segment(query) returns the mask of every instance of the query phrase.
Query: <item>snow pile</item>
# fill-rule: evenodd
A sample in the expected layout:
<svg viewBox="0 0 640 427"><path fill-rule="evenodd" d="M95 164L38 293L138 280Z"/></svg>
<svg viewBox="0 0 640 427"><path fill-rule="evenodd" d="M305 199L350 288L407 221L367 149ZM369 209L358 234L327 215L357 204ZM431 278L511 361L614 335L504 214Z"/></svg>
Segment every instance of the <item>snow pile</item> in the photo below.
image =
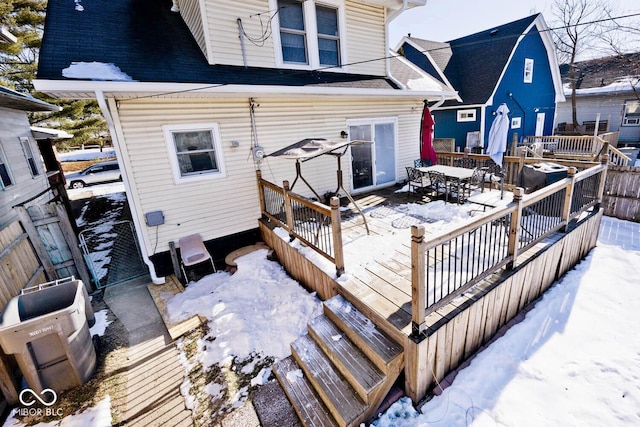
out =
<svg viewBox="0 0 640 427"><path fill-rule="evenodd" d="M636 314L640 301L640 289L636 271L640 261L640 251L637 245L631 250L620 249L640 234L640 225L605 217L602 224L603 234L609 236L609 229L630 228L629 233L617 234L623 240L608 245L601 243L585 259L549 290L522 322L511 328L505 335L475 357L469 367L460 371L453 383L441 396L433 398L420 409L424 415L415 412L408 399L399 401L375 422L375 426L510 426L573 425L616 426L637 425L639 421L640 393L640 333L640 318Z"/></svg>
<svg viewBox="0 0 640 427"><path fill-rule="evenodd" d="M281 359L290 354L289 344L306 332L306 323L322 313L320 300L301 287L297 282L290 278L279 264L266 259L267 249L261 249L237 259L238 269L234 275L224 272L213 274L190 284L183 293L171 297L167 302L167 309L172 321L184 320L196 315L207 317L210 330L199 358L205 368L215 364L227 364L235 357L246 358L255 352Z"/></svg>
<svg viewBox="0 0 640 427"><path fill-rule="evenodd" d="M94 313L95 317L95 323L90 329L90 335L92 336L94 335L103 336L107 327L113 322L107 320L108 310L104 309Z"/></svg>
<svg viewBox="0 0 640 427"><path fill-rule="evenodd" d="M72 62L70 66L62 70L63 77L69 78L90 80L99 81L134 81L130 76L120 70L120 68L113 64L96 62Z"/></svg>
<svg viewBox="0 0 640 427"><path fill-rule="evenodd" d="M112 425L111 407L110 396L106 396L94 407L89 408L78 414L71 415L59 420L46 423L42 422L34 425L33 427L84 427L88 426L95 427L107 427ZM12 411L4 424L4 427L20 427L24 425L19 420L15 419ZM55 412L55 405L53 409Z"/></svg>
<svg viewBox="0 0 640 427"><path fill-rule="evenodd" d="M102 149L102 151L98 148L94 149L87 149L65 152L59 152L58 157L61 162L80 161L89 161L93 160L102 159L115 158L116 156L114 148L106 148Z"/></svg>

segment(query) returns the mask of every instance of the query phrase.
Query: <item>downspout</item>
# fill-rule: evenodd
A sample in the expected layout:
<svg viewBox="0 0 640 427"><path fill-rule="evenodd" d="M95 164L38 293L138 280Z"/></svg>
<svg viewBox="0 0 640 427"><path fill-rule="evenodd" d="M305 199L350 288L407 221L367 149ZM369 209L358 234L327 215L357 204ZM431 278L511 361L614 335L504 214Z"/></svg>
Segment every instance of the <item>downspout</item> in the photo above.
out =
<svg viewBox="0 0 640 427"><path fill-rule="evenodd" d="M400 9L397 10L388 16L385 26L385 50L387 53L389 52L389 23L392 21L407 9L408 4L408 0L403 0L403 4ZM388 54L387 55L385 60L386 76L401 88L406 89L403 84L398 81L392 77L390 67L390 59Z"/></svg>
<svg viewBox="0 0 640 427"><path fill-rule="evenodd" d="M138 216L136 210L136 204L129 201L129 205L132 212L132 218L135 226L136 236L140 245L141 253L144 262L148 268L150 276L154 284L161 284L165 283L165 278L157 276L154 265L147 255L147 250L144 238L141 234L142 226L139 222ZM112 139L113 144L119 159L124 159L122 152L120 142L118 138L114 121L108 106L103 92L98 89L95 93L98 104L108 126ZM123 182L125 187L127 198L132 194L131 188L129 184L126 168L123 177Z"/></svg>

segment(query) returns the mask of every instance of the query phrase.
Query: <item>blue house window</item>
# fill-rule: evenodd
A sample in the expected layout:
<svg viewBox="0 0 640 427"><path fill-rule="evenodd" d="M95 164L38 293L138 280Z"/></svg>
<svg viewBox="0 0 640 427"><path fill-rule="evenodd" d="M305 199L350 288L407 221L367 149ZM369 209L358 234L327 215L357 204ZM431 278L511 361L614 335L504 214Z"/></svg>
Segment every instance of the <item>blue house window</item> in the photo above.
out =
<svg viewBox="0 0 640 427"><path fill-rule="evenodd" d="M533 72L534 60L530 58L525 58L524 67L524 80L523 78L524 83L532 83L533 77Z"/></svg>

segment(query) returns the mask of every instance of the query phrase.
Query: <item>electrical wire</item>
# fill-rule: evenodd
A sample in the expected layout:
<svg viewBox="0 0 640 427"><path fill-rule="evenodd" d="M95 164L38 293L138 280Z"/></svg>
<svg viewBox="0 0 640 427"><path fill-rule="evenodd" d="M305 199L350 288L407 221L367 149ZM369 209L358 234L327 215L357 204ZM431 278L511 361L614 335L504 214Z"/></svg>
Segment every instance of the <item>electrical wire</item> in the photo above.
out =
<svg viewBox="0 0 640 427"><path fill-rule="evenodd" d="M288 70L270 78L263 78L260 82L276 82L280 80L285 81L289 78L299 75L304 75L310 72L320 72L332 69L340 69L346 67L365 64L394 58L403 56L398 54L391 54L384 56L331 66L320 67L313 70ZM150 98L211 89L230 85L232 83L217 83L204 86L197 88L172 91L149 95L138 96L120 100L124 102L140 99ZM621 16L606 18L598 20L552 28L544 29L538 32L544 32L553 31L565 28L604 22L640 16L640 12ZM480 40L457 44L456 47L465 47L492 42L505 39L516 38L528 34L526 33L508 35L493 37L489 40ZM441 50L451 49L449 46L426 49L416 49L422 53L429 53ZM273 16L279 12L277 10Z"/></svg>

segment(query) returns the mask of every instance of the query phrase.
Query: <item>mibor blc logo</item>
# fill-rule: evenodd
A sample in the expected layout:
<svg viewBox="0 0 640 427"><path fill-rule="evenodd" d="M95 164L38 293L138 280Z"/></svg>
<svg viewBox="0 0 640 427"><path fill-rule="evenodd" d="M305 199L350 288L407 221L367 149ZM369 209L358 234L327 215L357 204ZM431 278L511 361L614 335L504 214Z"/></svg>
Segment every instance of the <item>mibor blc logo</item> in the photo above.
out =
<svg viewBox="0 0 640 427"><path fill-rule="evenodd" d="M40 394L29 388L25 388L19 395L19 401L25 407L16 409L17 415L24 416L61 416L63 413L62 408L55 409L51 407L57 402L57 395L55 391L49 388L44 389ZM39 403L45 407L31 407L37 403Z"/></svg>

